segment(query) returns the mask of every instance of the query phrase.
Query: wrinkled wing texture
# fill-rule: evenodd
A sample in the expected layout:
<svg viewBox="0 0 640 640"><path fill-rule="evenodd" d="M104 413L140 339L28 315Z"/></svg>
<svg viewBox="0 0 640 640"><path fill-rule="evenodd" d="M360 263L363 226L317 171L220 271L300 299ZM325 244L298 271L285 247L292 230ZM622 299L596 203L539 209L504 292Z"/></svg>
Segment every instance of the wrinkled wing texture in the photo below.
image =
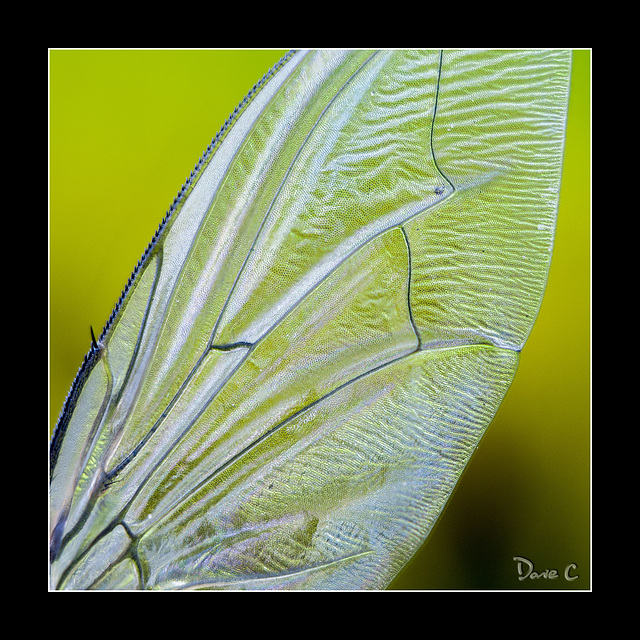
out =
<svg viewBox="0 0 640 640"><path fill-rule="evenodd" d="M514 377L519 354L538 312L550 262L559 190L570 70L570 53L562 51L291 52L240 104L152 242L95 349L86 357L52 440L52 584L57 588L235 588L381 588L387 585L426 538Z"/></svg>

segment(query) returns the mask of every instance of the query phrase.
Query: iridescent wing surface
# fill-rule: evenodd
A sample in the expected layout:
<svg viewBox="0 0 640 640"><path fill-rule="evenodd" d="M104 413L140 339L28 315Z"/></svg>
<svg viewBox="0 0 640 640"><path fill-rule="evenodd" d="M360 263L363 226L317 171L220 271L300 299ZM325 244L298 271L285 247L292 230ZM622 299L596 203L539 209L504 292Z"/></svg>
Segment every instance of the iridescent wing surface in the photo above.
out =
<svg viewBox="0 0 640 640"><path fill-rule="evenodd" d="M144 253L104 330L88 353L68 397L51 444L51 588L72 589L384 589L426 539L509 387L541 302L551 257L560 183L571 57L567 51L331 51L292 51L253 88L209 146Z"/></svg>

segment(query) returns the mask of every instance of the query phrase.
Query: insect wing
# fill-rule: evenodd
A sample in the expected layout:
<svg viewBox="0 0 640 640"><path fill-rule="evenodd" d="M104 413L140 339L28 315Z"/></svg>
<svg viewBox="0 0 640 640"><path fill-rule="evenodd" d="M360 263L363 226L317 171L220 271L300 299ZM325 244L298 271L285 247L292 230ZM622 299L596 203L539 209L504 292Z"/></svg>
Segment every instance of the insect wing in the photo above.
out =
<svg viewBox="0 0 640 640"><path fill-rule="evenodd" d="M218 134L144 254L107 326L85 359L63 411L51 447L52 584L56 588L258 588L384 588L427 537L508 388L541 301L551 256L561 169L571 55L561 51L293 51L257 84Z"/></svg>

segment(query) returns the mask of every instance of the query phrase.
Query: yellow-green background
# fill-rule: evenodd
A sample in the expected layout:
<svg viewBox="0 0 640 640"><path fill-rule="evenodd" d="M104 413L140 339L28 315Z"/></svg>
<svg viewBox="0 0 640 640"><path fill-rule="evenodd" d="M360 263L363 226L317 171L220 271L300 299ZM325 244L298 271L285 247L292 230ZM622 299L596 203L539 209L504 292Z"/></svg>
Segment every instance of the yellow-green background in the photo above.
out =
<svg viewBox="0 0 640 640"><path fill-rule="evenodd" d="M50 343L49 429L53 428L66 394L90 344L90 325L99 334L132 270L195 161L236 104L285 51L54 51L50 51L50 153L49 157ZM427 543L392 586L405 589L590 589L590 51L574 51L572 88L557 236L548 287L537 323L524 350L516 379L439 523ZM537 571L576 563L579 578L569 584L562 579L519 582L513 557L519 555L533 560Z"/></svg>

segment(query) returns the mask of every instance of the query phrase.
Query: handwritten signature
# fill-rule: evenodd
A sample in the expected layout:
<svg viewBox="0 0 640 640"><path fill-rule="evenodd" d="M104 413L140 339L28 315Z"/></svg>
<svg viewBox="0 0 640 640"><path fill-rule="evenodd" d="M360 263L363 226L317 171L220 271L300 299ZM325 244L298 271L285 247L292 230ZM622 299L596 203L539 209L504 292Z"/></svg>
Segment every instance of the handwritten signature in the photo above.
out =
<svg viewBox="0 0 640 640"><path fill-rule="evenodd" d="M516 556L512 559L517 563L518 580L521 581L528 579L547 579L551 580L559 578L560 575L557 569L546 569L542 571L535 571L533 562L526 558L520 556ZM580 575L574 574L578 566L574 563L569 563L564 569L563 576L566 581L572 581L577 579Z"/></svg>

